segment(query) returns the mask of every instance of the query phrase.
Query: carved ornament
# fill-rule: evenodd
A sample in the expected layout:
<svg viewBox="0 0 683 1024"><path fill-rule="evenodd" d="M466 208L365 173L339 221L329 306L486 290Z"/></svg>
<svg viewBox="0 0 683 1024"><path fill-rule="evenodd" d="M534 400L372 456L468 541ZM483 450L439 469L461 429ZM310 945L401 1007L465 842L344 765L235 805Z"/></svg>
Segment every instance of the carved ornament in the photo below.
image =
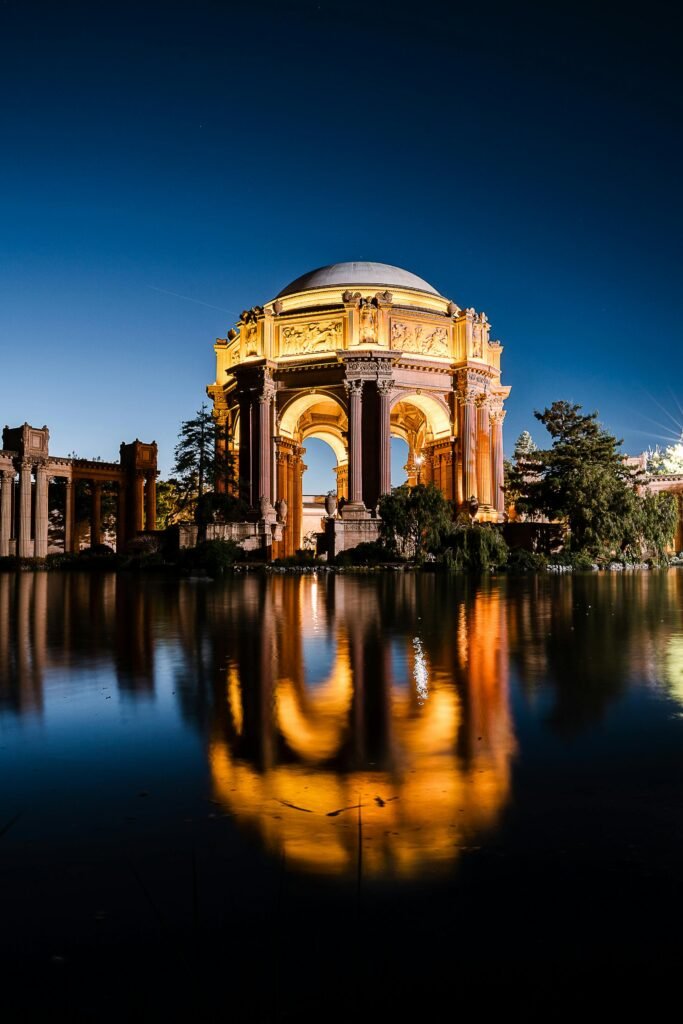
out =
<svg viewBox="0 0 683 1024"><path fill-rule="evenodd" d="M344 380L344 387L350 396L355 395L362 399L362 394L364 381L362 378L358 378L350 380Z"/></svg>
<svg viewBox="0 0 683 1024"><path fill-rule="evenodd" d="M342 347L343 339L343 320L319 321L303 324L297 324L286 327L281 330L280 354L307 354L316 352L333 351Z"/></svg>
<svg viewBox="0 0 683 1024"><path fill-rule="evenodd" d="M443 356L449 356L449 333L447 328L425 324L393 320L391 328L391 346L430 355Z"/></svg>
<svg viewBox="0 0 683 1024"><path fill-rule="evenodd" d="M378 331L377 318L377 307L376 300L369 297L361 300L360 309L360 323L359 344L364 345L373 345L377 343L377 335Z"/></svg>

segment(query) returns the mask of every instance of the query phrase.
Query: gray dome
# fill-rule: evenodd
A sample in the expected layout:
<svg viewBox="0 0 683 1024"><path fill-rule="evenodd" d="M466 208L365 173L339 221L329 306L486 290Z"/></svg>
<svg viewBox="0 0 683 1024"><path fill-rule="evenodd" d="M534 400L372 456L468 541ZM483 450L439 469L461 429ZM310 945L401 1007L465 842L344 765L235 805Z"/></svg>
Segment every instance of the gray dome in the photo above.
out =
<svg viewBox="0 0 683 1024"><path fill-rule="evenodd" d="M364 286L405 288L420 291L439 296L439 294L428 282L406 270L387 264L371 262L345 262L326 266L307 273L296 279L279 292L277 299L297 292L326 287L345 287Z"/></svg>

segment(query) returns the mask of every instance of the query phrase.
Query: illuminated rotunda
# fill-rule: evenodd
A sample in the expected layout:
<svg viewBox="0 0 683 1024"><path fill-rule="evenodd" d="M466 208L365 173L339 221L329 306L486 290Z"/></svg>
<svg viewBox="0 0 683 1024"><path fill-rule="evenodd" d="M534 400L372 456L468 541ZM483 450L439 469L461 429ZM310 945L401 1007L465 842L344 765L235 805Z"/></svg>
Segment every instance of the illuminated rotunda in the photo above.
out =
<svg viewBox="0 0 683 1024"><path fill-rule="evenodd" d="M377 536L376 509L379 497L390 490L390 441L392 434L406 440L409 453L406 469L409 484L432 482L460 508L476 497L480 521L500 522L503 518L503 404L510 391L500 381L501 344L491 338L487 315L460 307L411 272L381 263L353 262L332 265L307 273L287 286L270 303L244 311L235 329L216 342L216 381L208 387L217 421L226 425L234 447L240 492L262 524L264 537L272 537L274 555L289 555L301 546L303 458L308 437L325 440L334 451L340 511L327 520L331 554Z"/></svg>

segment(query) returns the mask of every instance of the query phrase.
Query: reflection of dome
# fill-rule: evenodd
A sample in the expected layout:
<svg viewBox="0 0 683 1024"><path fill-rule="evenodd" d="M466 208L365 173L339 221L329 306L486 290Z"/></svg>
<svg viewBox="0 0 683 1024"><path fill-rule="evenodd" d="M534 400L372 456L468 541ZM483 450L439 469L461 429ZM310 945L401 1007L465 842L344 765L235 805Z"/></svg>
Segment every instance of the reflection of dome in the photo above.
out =
<svg viewBox="0 0 683 1024"><path fill-rule="evenodd" d="M326 266L309 272L296 279L279 292L277 298L300 292L319 288L364 286L401 288L426 292L436 296L440 295L429 283L409 271L387 264L371 262L345 262Z"/></svg>

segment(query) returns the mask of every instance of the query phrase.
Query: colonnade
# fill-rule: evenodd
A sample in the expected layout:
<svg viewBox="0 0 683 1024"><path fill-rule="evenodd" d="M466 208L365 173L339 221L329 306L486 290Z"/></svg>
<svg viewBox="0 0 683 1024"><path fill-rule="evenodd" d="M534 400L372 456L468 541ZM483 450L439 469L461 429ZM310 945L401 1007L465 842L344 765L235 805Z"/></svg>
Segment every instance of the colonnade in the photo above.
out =
<svg viewBox="0 0 683 1024"><path fill-rule="evenodd" d="M49 487L50 473L45 461L34 463L28 459L21 459L16 467L5 467L1 469L0 498L0 558L13 554L23 558L35 557L43 558L47 555L48 545Z"/></svg>
<svg viewBox="0 0 683 1024"><path fill-rule="evenodd" d="M502 399L485 391L465 387L455 391L457 436L450 439L435 440L425 444L420 454L421 462L420 477L422 483L432 483L460 508L467 505L475 497L481 512L493 519L502 519L504 510L504 470L503 423L505 416ZM409 472L410 483L419 481L413 453L413 457Z"/></svg>
<svg viewBox="0 0 683 1024"><path fill-rule="evenodd" d="M334 402L340 414L335 428L343 440L348 459L337 468L338 496L346 498L341 515L344 521L370 519L381 496L391 491L391 453L392 409L413 405L421 417L422 427L412 435L409 463L409 483L434 483L455 506L466 509L475 498L481 520L502 521L504 509L503 474L503 400L507 390L497 388L489 375L479 369L458 371L447 378L449 387L424 389L394 373L392 358L375 355L344 360L344 376L332 389L312 388L308 393L312 402L320 394L320 403ZM283 539L275 544L275 555L291 555L301 543L303 453L298 428L291 417L285 435L278 429L292 403L307 395L307 388L282 388L271 368L262 365L238 370L236 396L239 407L239 474L241 496L268 529L275 523L283 524Z"/></svg>
<svg viewBox="0 0 683 1024"><path fill-rule="evenodd" d="M52 457L48 455L49 432L47 427L35 428L26 424L18 428L4 428L3 448L0 452L0 557L45 558L48 552L50 505L50 488L52 481L63 481L64 490L63 546L64 552L77 552L82 544L77 521L76 489L79 484L87 484L91 490L87 519L90 525L90 547L102 543L103 535L102 497L105 486L117 488L116 543L118 550L139 531L156 529L156 443L148 444L137 441L121 445L121 463L107 463L96 460Z"/></svg>

